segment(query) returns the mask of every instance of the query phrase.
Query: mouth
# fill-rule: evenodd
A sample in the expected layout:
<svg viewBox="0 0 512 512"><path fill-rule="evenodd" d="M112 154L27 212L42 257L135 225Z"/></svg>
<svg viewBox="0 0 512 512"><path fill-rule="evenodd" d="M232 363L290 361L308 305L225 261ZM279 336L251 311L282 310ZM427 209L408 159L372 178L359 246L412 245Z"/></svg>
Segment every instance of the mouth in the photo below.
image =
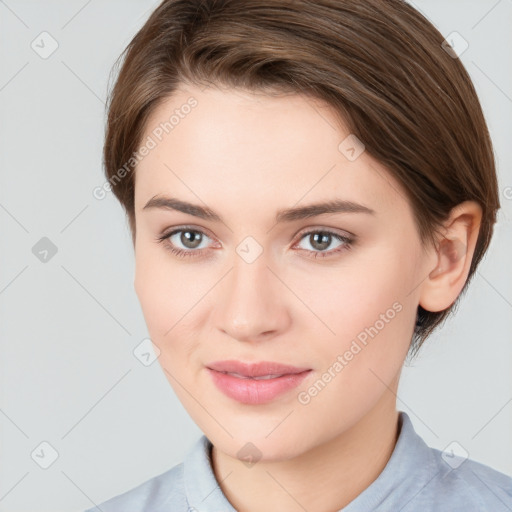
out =
<svg viewBox="0 0 512 512"><path fill-rule="evenodd" d="M216 387L227 396L241 403L254 405L266 403L298 386L312 370L304 367L297 367L274 362L265 361L256 363L245 363L234 360L220 361L208 364L205 368L211 376Z"/></svg>
<svg viewBox="0 0 512 512"><path fill-rule="evenodd" d="M258 376L247 376L232 372L218 372L224 374L243 379L265 380L280 377L287 374L264 375Z"/></svg>
<svg viewBox="0 0 512 512"><path fill-rule="evenodd" d="M226 360L213 362L207 365L207 368L223 373L227 373L244 378L251 378L266 377L270 378L301 373L310 369L306 367L299 367L268 361L264 361L253 363L246 363L236 360Z"/></svg>

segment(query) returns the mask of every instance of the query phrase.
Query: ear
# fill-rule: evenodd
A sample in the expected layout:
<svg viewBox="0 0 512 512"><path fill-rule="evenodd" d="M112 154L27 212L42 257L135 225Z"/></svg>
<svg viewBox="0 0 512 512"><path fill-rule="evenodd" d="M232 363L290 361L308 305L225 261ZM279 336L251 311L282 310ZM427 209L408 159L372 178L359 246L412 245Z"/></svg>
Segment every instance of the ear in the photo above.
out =
<svg viewBox="0 0 512 512"><path fill-rule="evenodd" d="M426 311L438 312L446 309L452 305L459 295L467 279L477 240L482 218L482 210L479 204L474 201L466 201L453 208L447 221L443 224L442 233L433 251L432 257L428 261L434 260L436 264L422 284L419 303Z"/></svg>

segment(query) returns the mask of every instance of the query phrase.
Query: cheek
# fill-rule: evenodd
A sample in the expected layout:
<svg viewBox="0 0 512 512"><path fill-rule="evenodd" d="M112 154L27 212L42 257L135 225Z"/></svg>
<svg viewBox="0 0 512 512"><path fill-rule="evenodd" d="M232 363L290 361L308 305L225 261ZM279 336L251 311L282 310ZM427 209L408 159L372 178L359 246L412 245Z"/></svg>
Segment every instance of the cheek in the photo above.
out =
<svg viewBox="0 0 512 512"><path fill-rule="evenodd" d="M301 388L298 402L308 418L318 418L326 415L331 416L331 427L333 432L346 428L353 424L382 399L394 401L394 395L390 390L407 354L414 324L415 309L412 304L400 300L393 287L389 288L389 284L386 279L380 283L373 282L368 291L360 284L357 300L340 292L332 298L337 308L326 321L335 332L336 336L328 334L315 338L316 350L320 363L316 368L316 380L309 383L310 387Z"/></svg>
<svg viewBox="0 0 512 512"><path fill-rule="evenodd" d="M316 349L320 354L324 369L336 374L336 380L342 388L349 382L353 385L357 383L357 394L367 391L366 386L380 385L377 375L388 384L402 365L412 337L417 307L416 297L411 293L417 278L414 271L414 258L411 253L409 263L397 257L401 250L383 251L365 261L361 260L348 271L343 269L337 278L334 272L325 281L317 278L315 292L308 295L308 303L316 314L330 330L319 324L325 334L317 336ZM341 366L332 367L339 359L338 355L342 357Z"/></svg>
<svg viewBox="0 0 512 512"><path fill-rule="evenodd" d="M201 337L198 332L199 327L205 320L208 309L213 306L207 293L213 284L211 276L201 277L193 267L177 262L172 262L166 254L159 254L158 251L141 250L136 257L135 287L149 334L153 342L160 350L159 362L163 367L173 372L184 373L181 369L187 368L196 350L198 341Z"/></svg>
<svg viewBox="0 0 512 512"><path fill-rule="evenodd" d="M163 334L174 324L172 316L175 309L176 304L173 304L173 299L176 295L170 287L169 289L167 280L155 265L151 265L149 261L141 258L137 258L136 265L136 274L135 283L137 294L149 332L152 336L154 342L158 344L161 340Z"/></svg>
<svg viewBox="0 0 512 512"><path fill-rule="evenodd" d="M366 261L358 261L354 258L354 265L326 274L325 278L317 274L304 283L302 292L307 299L307 303L315 314L326 326L324 339L329 339L329 329L339 348L340 344L351 340L361 334L360 338L364 341L366 329L375 325L379 332L395 329L410 313L404 313L407 306L415 297L409 293L413 287L409 284L415 281L411 271L404 265L400 264L391 257L385 259L381 257Z"/></svg>
<svg viewBox="0 0 512 512"><path fill-rule="evenodd" d="M136 252L135 269L135 288L147 326L149 332L154 343L162 349L161 345L168 340L172 339L173 334L185 312L184 310L188 302L187 296L190 288L185 286L183 278L176 265L170 265L161 254L163 250L152 250L142 247Z"/></svg>

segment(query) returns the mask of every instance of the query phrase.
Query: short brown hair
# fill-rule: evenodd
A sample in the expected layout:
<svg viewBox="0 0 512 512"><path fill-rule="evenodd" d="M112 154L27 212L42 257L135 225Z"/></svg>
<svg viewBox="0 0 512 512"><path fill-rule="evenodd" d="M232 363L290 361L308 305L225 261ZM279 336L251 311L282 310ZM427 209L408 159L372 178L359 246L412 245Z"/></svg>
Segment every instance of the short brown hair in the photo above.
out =
<svg viewBox="0 0 512 512"><path fill-rule="evenodd" d="M163 0L117 60L123 63L107 103L108 115L104 148L105 174L128 216L132 237L135 242L134 173L136 165L132 157L141 142L149 115L182 84L217 84L265 92L271 90L309 95L327 102L349 130L362 140L368 153L386 167L407 193L422 243L435 243L435 234L454 206L466 200L475 200L483 209L482 221L467 281L454 304L442 312L429 312L418 306L415 329L410 351L415 353L435 328L444 321L467 287L489 245L500 204L492 143L476 91L462 62L442 46L444 38L431 22L403 0ZM123 167L123 180L117 173Z"/></svg>

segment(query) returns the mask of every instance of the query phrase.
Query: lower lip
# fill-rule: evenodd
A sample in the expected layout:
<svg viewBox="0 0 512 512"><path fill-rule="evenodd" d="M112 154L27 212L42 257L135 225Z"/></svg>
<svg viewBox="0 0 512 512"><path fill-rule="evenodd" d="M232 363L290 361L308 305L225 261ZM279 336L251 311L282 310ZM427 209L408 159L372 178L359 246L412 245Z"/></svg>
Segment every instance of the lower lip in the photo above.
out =
<svg viewBox="0 0 512 512"><path fill-rule="evenodd" d="M310 372L310 370L295 374L289 374L270 379L259 380L248 378L240 378L224 373L207 368L215 384L224 394L233 399L245 404L260 404L269 402L278 396L298 386Z"/></svg>

